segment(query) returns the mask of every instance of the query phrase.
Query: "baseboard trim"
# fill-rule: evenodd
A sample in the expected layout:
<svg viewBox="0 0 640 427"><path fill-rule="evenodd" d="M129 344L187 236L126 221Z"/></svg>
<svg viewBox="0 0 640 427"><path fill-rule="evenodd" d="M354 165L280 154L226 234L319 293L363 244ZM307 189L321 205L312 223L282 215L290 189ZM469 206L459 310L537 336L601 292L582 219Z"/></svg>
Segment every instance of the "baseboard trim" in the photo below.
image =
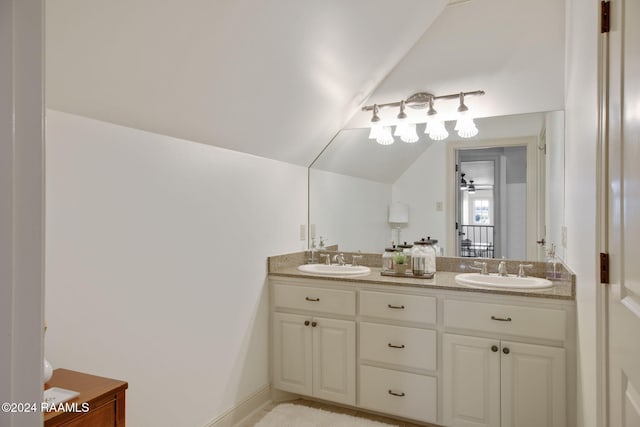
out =
<svg viewBox="0 0 640 427"><path fill-rule="evenodd" d="M269 385L265 385L255 393L242 401L234 407L226 411L218 417L203 427L233 427L250 416L255 412L271 401L270 394L270 389Z"/></svg>

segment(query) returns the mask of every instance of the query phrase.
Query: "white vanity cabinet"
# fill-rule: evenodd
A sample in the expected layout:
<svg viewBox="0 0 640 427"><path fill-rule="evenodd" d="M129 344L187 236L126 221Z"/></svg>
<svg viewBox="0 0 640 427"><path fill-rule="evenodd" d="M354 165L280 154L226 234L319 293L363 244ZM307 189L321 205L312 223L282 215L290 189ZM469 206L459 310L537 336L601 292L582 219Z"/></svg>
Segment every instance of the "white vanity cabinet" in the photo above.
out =
<svg viewBox="0 0 640 427"><path fill-rule="evenodd" d="M276 310L287 311L300 311L300 313L274 312L272 316L273 352L273 386L278 389L340 403L352 405L356 404L356 330L355 321L333 318L325 314L330 312L336 315L355 316L355 292L330 289L283 285L275 285L273 291L273 300Z"/></svg>
<svg viewBox="0 0 640 427"><path fill-rule="evenodd" d="M567 425L566 412L566 352L562 345L566 337L566 312L562 310L537 307L526 307L465 301L444 300L444 329L468 330L463 334L443 333L443 425L454 427L499 427L534 426L562 427ZM542 345L522 342L533 339L560 343L557 345ZM510 339L500 339L506 335Z"/></svg>
<svg viewBox="0 0 640 427"><path fill-rule="evenodd" d="M290 277L271 277L272 385L276 389L412 420L450 427L575 427L575 369L575 307L573 301L431 288Z"/></svg>
<svg viewBox="0 0 640 427"><path fill-rule="evenodd" d="M422 421L437 422L437 379L434 374L437 370L437 333L434 328L437 321L437 299L434 297L395 292L382 292L363 290L359 292L360 303L359 308L359 405L364 408Z"/></svg>

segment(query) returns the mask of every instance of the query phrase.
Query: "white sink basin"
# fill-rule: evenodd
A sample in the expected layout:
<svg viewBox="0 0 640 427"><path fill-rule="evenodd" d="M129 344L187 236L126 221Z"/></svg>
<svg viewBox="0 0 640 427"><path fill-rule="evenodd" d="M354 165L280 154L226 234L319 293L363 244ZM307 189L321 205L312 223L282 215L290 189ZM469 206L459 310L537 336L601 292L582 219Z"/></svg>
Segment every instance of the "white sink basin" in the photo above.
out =
<svg viewBox="0 0 640 427"><path fill-rule="evenodd" d="M342 276L365 275L370 273L370 268L365 266L340 265L312 264L305 264L297 267L298 270L305 273L334 276Z"/></svg>
<svg viewBox="0 0 640 427"><path fill-rule="evenodd" d="M495 289L530 290L544 289L553 287L553 283L549 280L535 277L518 277L514 275L502 276L495 274L484 275L479 273L463 273L455 276L455 281L459 284L474 288Z"/></svg>

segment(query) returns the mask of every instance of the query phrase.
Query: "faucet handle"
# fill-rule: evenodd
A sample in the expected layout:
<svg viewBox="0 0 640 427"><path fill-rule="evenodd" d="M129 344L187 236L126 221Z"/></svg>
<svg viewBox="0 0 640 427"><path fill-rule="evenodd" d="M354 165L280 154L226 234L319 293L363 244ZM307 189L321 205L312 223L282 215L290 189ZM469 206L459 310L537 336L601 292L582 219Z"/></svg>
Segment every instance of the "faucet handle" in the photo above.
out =
<svg viewBox="0 0 640 427"><path fill-rule="evenodd" d="M533 264L519 264L518 273L518 277L526 277L526 275L524 269L525 268L533 268Z"/></svg>
<svg viewBox="0 0 640 427"><path fill-rule="evenodd" d="M320 254L320 255L321 258L325 258L325 264L327 265L331 265L331 255L329 254Z"/></svg>
<svg viewBox="0 0 640 427"><path fill-rule="evenodd" d="M363 255L352 255L352 266L357 266L359 265L358 261L362 259L363 259Z"/></svg>

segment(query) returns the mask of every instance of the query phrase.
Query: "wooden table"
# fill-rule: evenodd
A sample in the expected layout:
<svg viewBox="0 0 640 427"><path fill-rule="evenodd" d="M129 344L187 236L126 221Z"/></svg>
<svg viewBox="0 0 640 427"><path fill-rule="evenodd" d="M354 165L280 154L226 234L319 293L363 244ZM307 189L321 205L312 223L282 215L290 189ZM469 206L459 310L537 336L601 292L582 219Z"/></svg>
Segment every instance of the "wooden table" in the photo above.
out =
<svg viewBox="0 0 640 427"><path fill-rule="evenodd" d="M60 426L69 427L125 427L125 392L128 387L127 382L96 376L65 369L55 369L50 381L45 385L45 389L57 387L79 392L79 396L67 402L71 404L77 403L77 407L83 408L83 404L88 403L88 412L44 412L44 427Z"/></svg>

